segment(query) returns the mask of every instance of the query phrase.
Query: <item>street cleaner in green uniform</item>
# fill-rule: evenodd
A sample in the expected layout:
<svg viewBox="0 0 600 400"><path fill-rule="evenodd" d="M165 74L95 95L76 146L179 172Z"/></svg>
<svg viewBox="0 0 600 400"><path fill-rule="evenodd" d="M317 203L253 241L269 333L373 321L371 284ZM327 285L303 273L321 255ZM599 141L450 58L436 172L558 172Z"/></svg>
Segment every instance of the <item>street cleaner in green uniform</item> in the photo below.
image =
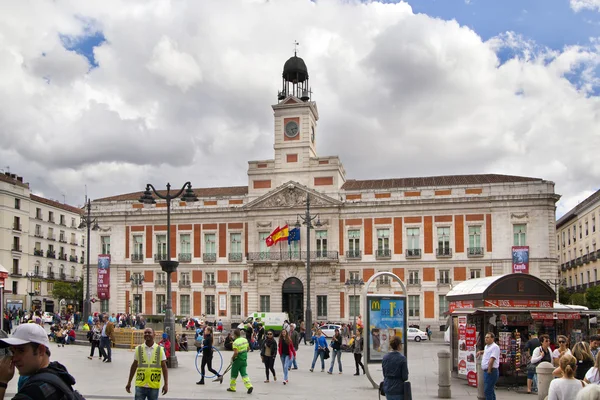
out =
<svg viewBox="0 0 600 400"><path fill-rule="evenodd" d="M135 347L134 360L131 366L128 382L126 386L126 391L131 394L131 383L135 374L135 400L154 400L158 399L161 377L164 381L162 392L164 396L168 391L168 377L165 352L163 348L154 342L154 331L150 328L145 328L144 333L144 337L145 343Z"/></svg>
<svg viewBox="0 0 600 400"><path fill-rule="evenodd" d="M242 377L243 383L247 389L247 393L251 394L253 390L253 387L247 373L247 354L249 350L249 342L244 338L240 338L240 329L234 329L234 335L233 350L230 386L226 391L232 392L236 392L236 381L239 373Z"/></svg>

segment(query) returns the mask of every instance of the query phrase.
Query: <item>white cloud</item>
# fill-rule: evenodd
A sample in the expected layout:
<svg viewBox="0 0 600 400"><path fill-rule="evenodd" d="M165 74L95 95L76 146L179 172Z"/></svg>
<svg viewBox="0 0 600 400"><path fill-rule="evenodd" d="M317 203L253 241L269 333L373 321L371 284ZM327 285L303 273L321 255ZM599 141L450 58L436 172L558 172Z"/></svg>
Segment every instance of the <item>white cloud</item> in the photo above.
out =
<svg viewBox="0 0 600 400"><path fill-rule="evenodd" d="M600 0L570 0L570 5L572 9L576 12L578 12L585 9L596 10L600 11Z"/></svg>
<svg viewBox="0 0 600 400"><path fill-rule="evenodd" d="M339 154L351 179L490 172L535 176L555 181L563 204L575 204L581 196L598 188L600 169L592 149L600 148L598 84L599 46L567 46L561 51L548 51L510 31L485 42L473 31L457 23L414 14L407 4L364 3L335 0L226 1L89 1L64 0L40 5L24 2L0 3L0 143L0 160L49 196L83 200L84 183L93 198L142 189L147 181L163 184L191 180L196 187L246 185L247 160L272 158L273 125L271 108L281 84L281 68L292 52L294 39L301 43L299 55L305 59L321 117L317 134L319 155ZM83 57L63 49L59 34L78 37L90 30L89 21L93 21L93 31L102 31L107 40L93 51L99 66L89 71ZM515 57L501 64L496 52L509 49ZM566 77L575 74L579 78L572 84Z"/></svg>

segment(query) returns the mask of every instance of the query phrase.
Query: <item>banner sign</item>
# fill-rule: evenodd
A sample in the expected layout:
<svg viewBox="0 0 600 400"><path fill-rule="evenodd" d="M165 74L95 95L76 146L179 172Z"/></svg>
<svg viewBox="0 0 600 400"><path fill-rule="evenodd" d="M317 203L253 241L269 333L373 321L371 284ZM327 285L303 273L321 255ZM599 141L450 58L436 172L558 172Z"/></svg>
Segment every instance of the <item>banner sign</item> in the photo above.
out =
<svg viewBox="0 0 600 400"><path fill-rule="evenodd" d="M367 320L365 325L366 331L364 334L366 338L367 362L372 362L381 363L384 355L392 350L389 344L392 337L397 336L401 339L401 346L400 350L405 356L407 355L406 346L406 300L405 296L397 295L388 295L384 296L376 295L367 295Z"/></svg>
<svg viewBox="0 0 600 400"><path fill-rule="evenodd" d="M550 312L546 313L535 312L531 312L532 319L537 320L571 320L580 319L581 317L579 313L561 313L553 312L555 313Z"/></svg>
<svg viewBox="0 0 600 400"><path fill-rule="evenodd" d="M454 301L449 303L449 312L451 313L455 311L456 309L469 308L474 308L474 302L475 301L472 300L468 301Z"/></svg>
<svg viewBox="0 0 600 400"><path fill-rule="evenodd" d="M485 300L484 302L486 307L492 306L493 307L519 308L553 308L553 301L547 300L548 301L536 300Z"/></svg>
<svg viewBox="0 0 600 400"><path fill-rule="evenodd" d="M104 300L108 300L110 297L110 269L111 256L102 254L98 256L98 265L97 288L97 292L99 299Z"/></svg>
<svg viewBox="0 0 600 400"><path fill-rule="evenodd" d="M529 273L529 246L512 246L512 257L513 273Z"/></svg>

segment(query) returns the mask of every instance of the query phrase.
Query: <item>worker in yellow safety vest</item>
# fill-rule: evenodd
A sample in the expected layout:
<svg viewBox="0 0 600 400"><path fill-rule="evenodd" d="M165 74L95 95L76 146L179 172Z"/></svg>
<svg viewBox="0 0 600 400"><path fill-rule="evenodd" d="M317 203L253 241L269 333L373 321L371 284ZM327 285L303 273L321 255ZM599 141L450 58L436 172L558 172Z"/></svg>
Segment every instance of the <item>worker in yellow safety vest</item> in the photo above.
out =
<svg viewBox="0 0 600 400"><path fill-rule="evenodd" d="M253 392L253 387L247 373L247 354L249 350L249 344L246 338L240 338L240 330L235 328L234 333L233 351L231 372L230 387L226 391L232 392L236 392L236 382L238 374L240 375L249 395Z"/></svg>
<svg viewBox="0 0 600 400"><path fill-rule="evenodd" d="M131 366L128 382L126 386L126 391L131 394L131 382L135 374L135 400L154 400L158 398L161 376L164 381L162 392L164 396L168 391L168 377L165 352L163 348L154 342L154 330L147 327L144 331L144 337L145 343L135 347L134 360Z"/></svg>

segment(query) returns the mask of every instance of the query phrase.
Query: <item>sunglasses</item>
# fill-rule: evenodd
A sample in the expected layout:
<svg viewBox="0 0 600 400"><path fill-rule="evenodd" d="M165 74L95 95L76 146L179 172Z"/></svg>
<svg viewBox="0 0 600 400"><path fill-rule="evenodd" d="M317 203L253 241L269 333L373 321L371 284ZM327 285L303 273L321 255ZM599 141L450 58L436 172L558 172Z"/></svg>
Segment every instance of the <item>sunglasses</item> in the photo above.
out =
<svg viewBox="0 0 600 400"><path fill-rule="evenodd" d="M567 343L563 340L559 340L558 343L562 344Z"/></svg>
<svg viewBox="0 0 600 400"><path fill-rule="evenodd" d="M267 334L267 336L273 336L273 334Z"/></svg>

